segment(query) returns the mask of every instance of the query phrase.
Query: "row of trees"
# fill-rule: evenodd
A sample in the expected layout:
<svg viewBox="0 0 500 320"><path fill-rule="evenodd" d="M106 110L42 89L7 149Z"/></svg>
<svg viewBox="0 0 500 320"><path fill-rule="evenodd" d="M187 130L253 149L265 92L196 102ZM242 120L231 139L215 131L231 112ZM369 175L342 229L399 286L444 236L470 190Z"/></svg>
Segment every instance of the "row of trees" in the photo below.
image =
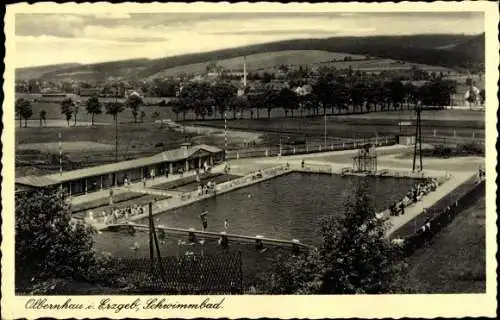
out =
<svg viewBox="0 0 500 320"><path fill-rule="evenodd" d="M239 112L249 111L251 118L261 110L267 111L268 118L273 109L284 108L285 116L308 115L314 115L343 112L351 107L356 112L367 112L379 110L401 109L405 106L409 108L418 104L433 106L444 106L452 104L452 97L456 90L456 85L455 81L438 78L427 82L421 86L417 86L410 82L404 83L396 78L384 82L352 77L347 80L344 76L326 75L319 79L308 92L301 94L287 87L277 90L270 85L258 92L249 92L242 96L238 96L236 87L228 83L219 83L212 85L205 83L191 83L184 87L179 97L169 102L177 116L182 115L183 120L188 112L193 112L197 118L204 119L208 116L218 115L222 118L228 110L232 111L234 119Z"/></svg>
<svg viewBox="0 0 500 320"><path fill-rule="evenodd" d="M118 114L129 108L134 118L134 123L136 123L139 116L142 123L146 113L140 109L143 103L143 101L141 97L137 95L130 95L125 102L116 101L103 104L100 101L98 97L92 97L87 100L85 104L85 108L88 114L91 115L91 124L94 125L95 116L103 113L103 105L105 113L112 115L116 125L117 122ZM61 101L61 114L63 114L69 126L70 126L70 120L73 119L75 127L81 104L70 98L67 98ZM21 128L23 119L26 127L27 127L27 122L33 115L33 111L31 102L28 99L20 98L15 101L15 109L19 119L19 124ZM46 110L40 110L40 126L46 119Z"/></svg>
<svg viewBox="0 0 500 320"><path fill-rule="evenodd" d="M251 92L247 92L243 95L238 95L237 87L227 82L219 82L213 85L205 82L193 82L185 86L178 97L166 104L171 107L178 120L180 115L184 120L187 113L193 112L197 118L216 117L224 118L228 111L232 113L232 117L236 118L238 113L249 112L252 120L255 114L260 118L260 111L266 112L269 119L273 109L283 109L286 117L341 113L351 109L355 112L386 111L413 107L418 104L426 106L445 106L453 104L452 98L456 91L456 82L438 77L419 86L409 82L404 82L398 79L392 79L366 78L358 74L351 74L346 77L340 74L326 73L303 93L298 92L286 87L277 90L274 86L265 86L263 90ZM115 120L121 112L129 108L136 124L139 116L142 122L145 116L144 112L140 110L144 102L140 96L133 94L128 97L125 102L112 102L104 104L105 113L113 115ZM69 125L72 118L75 124L81 105L68 97L61 102L61 111ZM27 127L27 121L33 114L29 100L21 98L16 101L16 111L21 122L23 118ZM87 100L85 105L87 113L91 115L91 121L93 126L95 115L103 113L103 106L98 97L92 97ZM484 103L485 93L484 88L480 93L481 102ZM45 114L40 114L40 120L45 119Z"/></svg>

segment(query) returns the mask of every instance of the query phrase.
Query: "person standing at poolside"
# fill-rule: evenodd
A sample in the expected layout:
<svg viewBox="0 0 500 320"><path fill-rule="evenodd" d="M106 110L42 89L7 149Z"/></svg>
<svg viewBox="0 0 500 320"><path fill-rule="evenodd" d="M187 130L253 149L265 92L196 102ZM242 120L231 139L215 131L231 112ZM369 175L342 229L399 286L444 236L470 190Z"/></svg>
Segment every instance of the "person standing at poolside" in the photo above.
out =
<svg viewBox="0 0 500 320"><path fill-rule="evenodd" d="M206 217L207 213L208 212L204 212L200 214L200 218L202 223L202 230L204 231L206 230L208 226L208 222Z"/></svg>

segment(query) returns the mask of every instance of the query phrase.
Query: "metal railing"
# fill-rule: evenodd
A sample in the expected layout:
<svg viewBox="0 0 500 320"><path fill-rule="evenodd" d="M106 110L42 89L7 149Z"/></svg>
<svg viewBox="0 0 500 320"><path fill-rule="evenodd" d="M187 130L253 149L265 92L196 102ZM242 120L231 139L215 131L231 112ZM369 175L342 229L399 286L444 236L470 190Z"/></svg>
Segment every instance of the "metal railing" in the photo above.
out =
<svg viewBox="0 0 500 320"><path fill-rule="evenodd" d="M288 145L281 145L283 146L276 145L267 147L251 148L247 148L239 150L228 150L227 155L228 159L234 159L254 157L264 157L296 155L308 153L313 153L335 151L344 150L357 149L366 144L372 144L379 147L393 145L397 142L395 136L386 136L384 137L374 137L366 139L349 139L344 142L333 142L325 144L320 142L310 142L306 144L294 146Z"/></svg>

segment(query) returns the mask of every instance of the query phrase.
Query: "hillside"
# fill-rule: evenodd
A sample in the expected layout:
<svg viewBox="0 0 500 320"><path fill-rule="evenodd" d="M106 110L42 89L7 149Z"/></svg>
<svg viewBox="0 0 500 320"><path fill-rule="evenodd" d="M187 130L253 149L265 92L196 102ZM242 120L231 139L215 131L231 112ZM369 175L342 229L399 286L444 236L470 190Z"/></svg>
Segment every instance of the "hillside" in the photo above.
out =
<svg viewBox="0 0 500 320"><path fill-rule="evenodd" d="M58 72L67 68L77 67L81 65L77 63L69 63L65 64L62 64L42 66L37 67L17 68L15 71L16 79L32 79L42 77L44 74L56 71Z"/></svg>
<svg viewBox="0 0 500 320"><path fill-rule="evenodd" d="M350 56L355 60L367 58L361 55L354 55L346 53L338 53L316 50L288 50L286 51L278 51L252 54L246 56L247 68L248 72L259 71L268 71L275 66L282 64L289 65L306 65L317 64L337 60L341 60L346 56ZM165 69L157 73L154 73L149 76L151 78L165 76L175 76L181 72L194 73L205 72L208 61L180 66ZM223 67L227 70L242 70L243 66L243 56L221 60L217 60L217 64Z"/></svg>
<svg viewBox="0 0 500 320"><path fill-rule="evenodd" d="M261 55L268 53L297 51L300 55L296 57L284 55L290 61L304 61L301 63L315 63L328 56L328 53L345 53L391 59L399 61L458 69L478 69L484 65L484 34L475 36L457 35L423 35L401 36L347 37L338 37L323 39L299 39L260 44L242 47L156 59L140 59L102 63L96 64L57 68L43 73L40 77L46 79L58 79L70 77L80 79L104 79L109 76L135 78L146 78L158 74L175 74L179 71L187 72L184 66L191 65L189 69L199 70L200 66L213 61L229 60L245 56L258 55L269 62L256 62L259 59L248 63L260 64L267 68L270 60L275 61L280 59L269 55ZM314 53L304 55L304 50L310 50ZM230 66L234 62L229 61ZM280 60L280 63L287 63Z"/></svg>

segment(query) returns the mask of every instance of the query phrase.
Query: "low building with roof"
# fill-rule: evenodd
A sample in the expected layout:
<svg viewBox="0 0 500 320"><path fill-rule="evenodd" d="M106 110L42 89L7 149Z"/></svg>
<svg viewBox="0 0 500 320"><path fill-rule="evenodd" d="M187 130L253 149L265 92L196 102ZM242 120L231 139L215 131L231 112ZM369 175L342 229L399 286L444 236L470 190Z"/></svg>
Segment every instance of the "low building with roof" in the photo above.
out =
<svg viewBox="0 0 500 320"><path fill-rule="evenodd" d="M188 142L179 148L162 152L152 156L69 171L41 176L28 176L16 178L16 190L29 191L31 190L56 188L61 186L69 195L78 195L124 185L126 179L130 182L138 182L145 178L149 179L155 176L164 175L166 172L173 173L201 168L206 165L211 166L224 161L224 150L208 145L201 145L191 146Z"/></svg>

